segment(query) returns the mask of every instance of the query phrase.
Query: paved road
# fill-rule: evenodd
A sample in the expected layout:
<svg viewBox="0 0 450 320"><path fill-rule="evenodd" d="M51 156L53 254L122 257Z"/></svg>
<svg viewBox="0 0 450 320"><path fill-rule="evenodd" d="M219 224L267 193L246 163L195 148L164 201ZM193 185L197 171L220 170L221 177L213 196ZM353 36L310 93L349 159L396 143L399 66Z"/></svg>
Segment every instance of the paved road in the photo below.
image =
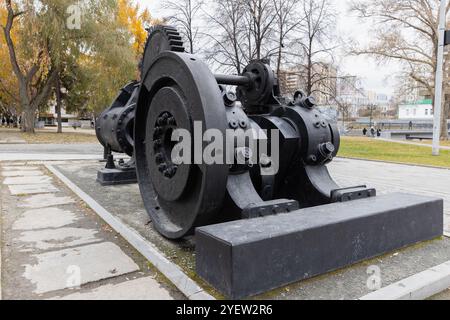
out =
<svg viewBox="0 0 450 320"><path fill-rule="evenodd" d="M339 184L343 186L365 185L376 188L379 194L398 192L404 192L439 197L444 199L445 221L445 230L450 233L450 170L446 169L442 169L377 162L337 158L329 167L331 175L336 179Z"/></svg>

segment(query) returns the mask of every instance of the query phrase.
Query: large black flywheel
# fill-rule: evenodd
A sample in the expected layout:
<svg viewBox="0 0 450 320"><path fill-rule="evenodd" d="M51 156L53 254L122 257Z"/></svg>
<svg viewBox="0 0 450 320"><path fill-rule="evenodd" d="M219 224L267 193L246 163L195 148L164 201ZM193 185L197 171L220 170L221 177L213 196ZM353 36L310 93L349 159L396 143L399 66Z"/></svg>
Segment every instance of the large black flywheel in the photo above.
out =
<svg viewBox="0 0 450 320"><path fill-rule="evenodd" d="M207 129L218 129L224 136L227 125L225 110L221 94L214 77L205 64L189 54L172 52L164 52L157 57L149 67L143 80L136 113L135 136L135 149L139 186L145 206L157 230L168 238L176 239L189 234L198 226L216 222L226 191L228 166L219 164L207 165L203 162L194 164L195 149L199 160L199 149L194 148L194 125L202 127L197 133L195 143L200 143L203 151L204 144L201 137ZM180 164L172 158L172 152L176 142L172 141L172 133L180 128L191 134L191 163Z"/></svg>
<svg viewBox="0 0 450 320"><path fill-rule="evenodd" d="M185 50L182 37L175 27L162 25L153 26L149 31L147 39L145 46L144 54L141 63L141 80L144 78L151 64L156 57L161 53L165 51L184 52Z"/></svg>

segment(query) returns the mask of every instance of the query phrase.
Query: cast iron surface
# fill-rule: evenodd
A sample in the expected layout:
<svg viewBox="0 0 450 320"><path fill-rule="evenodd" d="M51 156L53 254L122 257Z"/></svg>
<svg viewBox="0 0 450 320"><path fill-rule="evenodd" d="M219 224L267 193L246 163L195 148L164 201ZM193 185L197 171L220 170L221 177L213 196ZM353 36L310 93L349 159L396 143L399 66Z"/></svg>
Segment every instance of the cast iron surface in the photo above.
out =
<svg viewBox="0 0 450 320"><path fill-rule="evenodd" d="M122 88L119 94L110 107L101 113L101 114L96 121L96 133L99 141L107 150L121 153L125 153L130 156L133 156L134 146L134 118L139 88L139 84L137 81L133 81Z"/></svg>
<svg viewBox="0 0 450 320"><path fill-rule="evenodd" d="M185 51L183 41L181 36L175 27L169 26L158 25L153 27L149 30L149 34L145 46L143 58L141 62L141 79L143 79L148 71L149 68L154 59L162 52L166 51L183 52Z"/></svg>
<svg viewBox="0 0 450 320"><path fill-rule="evenodd" d="M281 96L277 77L266 59L251 61L241 75L213 75L207 66L194 55L177 52L181 51L179 34L171 27L157 26L150 33L144 56L142 85L137 105L135 131L135 146L138 180L145 206L159 232L172 240L192 234L196 227L222 222L288 212L301 208L376 196L375 190L363 187L353 187L350 192L344 192L330 177L326 166L338 153L340 141L339 133L335 125L327 120L315 106L315 100L299 91L291 99ZM202 160L180 165L173 162L172 152L176 143L172 141L172 134L178 129L184 129L192 134L192 145L203 139L199 135L210 129L220 130L225 138L226 130L234 135L233 139L244 142L235 146L230 159L224 164L207 165ZM251 157L250 146L246 139L248 133L263 132L256 137L256 143L265 142L269 146L264 154L258 150L256 159ZM193 149L193 155L202 155L207 144L202 142L202 150ZM196 121L201 124L201 130L194 135L194 125ZM280 156L278 170L275 169L276 153ZM222 85L235 86L235 92L229 90ZM272 135L273 130L278 132L278 138Z"/></svg>
<svg viewBox="0 0 450 320"><path fill-rule="evenodd" d="M204 63L191 55L166 51L161 54L151 65L142 83L136 115L135 138L136 161L139 185L145 206L150 215L155 226L165 237L178 238L193 232L193 227L221 221L216 216L222 205L225 196L228 167L223 165L187 164L176 166L170 159L172 144L170 137L174 128L184 129L192 133L195 121L202 123L202 131L214 128L224 133L227 126L225 110L221 94L214 77ZM154 190L159 197L152 197Z"/></svg>

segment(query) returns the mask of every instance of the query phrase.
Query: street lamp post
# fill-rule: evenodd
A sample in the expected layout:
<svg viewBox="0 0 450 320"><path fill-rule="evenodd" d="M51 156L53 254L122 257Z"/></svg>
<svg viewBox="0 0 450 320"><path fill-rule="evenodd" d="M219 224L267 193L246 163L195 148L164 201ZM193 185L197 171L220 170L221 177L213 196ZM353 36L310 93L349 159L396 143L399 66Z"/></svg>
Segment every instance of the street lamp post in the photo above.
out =
<svg viewBox="0 0 450 320"><path fill-rule="evenodd" d="M434 156L440 156L440 138L441 124L442 102L443 76L443 67L444 51L445 41L446 19L446 0L441 0L440 3L439 17L438 42L437 63L437 67L435 81L435 88L434 111L433 141L433 148L432 152Z"/></svg>

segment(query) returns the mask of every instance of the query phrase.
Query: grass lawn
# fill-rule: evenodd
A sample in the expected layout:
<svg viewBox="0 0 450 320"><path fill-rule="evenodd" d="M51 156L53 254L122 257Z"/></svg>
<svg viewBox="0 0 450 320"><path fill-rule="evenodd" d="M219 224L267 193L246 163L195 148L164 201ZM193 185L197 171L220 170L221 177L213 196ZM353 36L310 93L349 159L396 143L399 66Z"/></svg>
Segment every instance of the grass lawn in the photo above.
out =
<svg viewBox="0 0 450 320"><path fill-rule="evenodd" d="M80 133L70 132L66 132L65 134L63 129L63 133L59 134L55 132L39 132L39 131L34 134L20 133L22 138L28 143L33 144L43 144L47 143L64 144L89 143L99 143L95 135L79 132Z"/></svg>
<svg viewBox="0 0 450 320"><path fill-rule="evenodd" d="M432 143L432 141L430 140L425 140L421 141L417 140L418 141L414 140L412 141L417 142L419 143L431 145ZM440 144L442 146L450 147L450 141L441 141Z"/></svg>
<svg viewBox="0 0 450 320"><path fill-rule="evenodd" d="M338 156L362 159L385 161L410 164L434 166L450 168L450 150L441 150L441 156L435 157L431 155L431 148L381 141L374 139L358 137L342 137L340 151Z"/></svg>

